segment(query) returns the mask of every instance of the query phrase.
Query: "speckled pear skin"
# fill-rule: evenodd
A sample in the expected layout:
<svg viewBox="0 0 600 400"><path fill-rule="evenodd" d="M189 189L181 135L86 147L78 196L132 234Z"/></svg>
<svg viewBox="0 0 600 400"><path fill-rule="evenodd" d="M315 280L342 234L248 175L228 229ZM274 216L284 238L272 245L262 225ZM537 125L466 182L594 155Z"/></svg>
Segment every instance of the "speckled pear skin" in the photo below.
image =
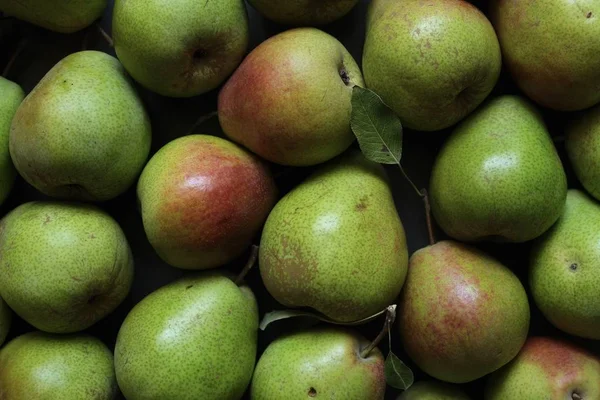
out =
<svg viewBox="0 0 600 400"><path fill-rule="evenodd" d="M115 348L115 365L119 387L128 400L170 399L187 400L236 400L241 398L251 379L255 364L258 326L258 310L256 301L250 288L244 285L239 287L228 277L212 272L188 275L151 293L133 308L121 326Z"/></svg>
<svg viewBox="0 0 600 400"><path fill-rule="evenodd" d="M280 164L294 166L309 166L324 162L340 154L348 148L355 139L350 127L352 87L356 85L364 86L361 72L353 57L335 37L315 28L295 28L273 36L262 43L249 54L219 93L218 106L219 121L226 135L265 159Z"/></svg>
<svg viewBox="0 0 600 400"><path fill-rule="evenodd" d="M409 356L422 370L434 378L453 383L470 382L498 369L515 357L527 338L530 316L527 294L519 279L506 267L486 254L471 246L453 241L443 241L419 250L411 256L406 283L401 295L398 311L399 328L403 344Z"/></svg>
<svg viewBox="0 0 600 400"><path fill-rule="evenodd" d="M271 20L281 24L296 26L316 26L330 23L344 16L357 4L358 0L290 0L283 2L276 0L249 0L250 4L259 11L262 15Z"/></svg>
<svg viewBox="0 0 600 400"><path fill-rule="evenodd" d="M3 344L9 332L11 326L12 318L12 312L4 300L0 296L0 346Z"/></svg>
<svg viewBox="0 0 600 400"><path fill-rule="evenodd" d="M260 272L266 288L277 301L288 307L310 307L337 321L348 322L365 318L383 309L394 302L404 283L408 261L405 233L399 217L382 167L366 159L359 152L351 152L324 165L279 201L269 216L263 230L259 253Z"/></svg>
<svg viewBox="0 0 600 400"><path fill-rule="evenodd" d="M11 308L23 319L40 330L55 333L68 333L86 329L113 311L128 294L134 274L133 257L125 236L118 224L107 214L94 206L86 204L49 202L29 202L18 207L5 216L0 222L0 294Z"/></svg>
<svg viewBox="0 0 600 400"><path fill-rule="evenodd" d="M9 143L11 156L18 171L30 184L43 193L53 197L78 200L101 201L113 198L122 193L134 183L146 162L150 150L151 136L150 122L142 103L120 63L113 56L97 51L83 51L68 55L53 67L27 96L17 111L12 123Z"/></svg>
<svg viewBox="0 0 600 400"><path fill-rule="evenodd" d="M590 400L600 399L600 359L571 343L554 338L544 337L530 337L517 357L509 364L488 377L485 392L485 400L528 399L569 400L573 399ZM572 397L575 393L580 397Z"/></svg>
<svg viewBox="0 0 600 400"><path fill-rule="evenodd" d="M532 252L530 266L530 281L531 293L537 305L547 319L558 328L568 333L592 339L600 340L600 269L600 204L580 191L571 189L568 193L564 212L555 225L537 241Z"/></svg>
<svg viewBox="0 0 600 400"><path fill-rule="evenodd" d="M210 1L186 0L116 0L113 13L112 32L117 56L134 79L148 89L165 96L178 97L189 97L202 94L217 87L232 73L242 60L247 50L249 39L248 18L243 0L214 0Z"/></svg>
<svg viewBox="0 0 600 400"><path fill-rule="evenodd" d="M0 0L0 10L6 14L53 31L64 33L72 33L80 30L90 25L101 16L107 5L107 0L54 0L50 1L44 0Z"/></svg>
<svg viewBox="0 0 600 400"><path fill-rule="evenodd" d="M561 0L537 0L531 1L509 0L492 0L489 5L490 15L500 41L505 63L519 87L532 99L542 106L558 110L569 111L584 109L600 102L600 71L597 67L600 63L600 3L596 0L565 1Z"/></svg>
<svg viewBox="0 0 600 400"><path fill-rule="evenodd" d="M0 398L8 400L110 400L117 399L118 389L113 364L113 356L109 349L99 340L88 335L56 335L36 331L19 336L8 343L0 352Z"/></svg>
<svg viewBox="0 0 600 400"><path fill-rule="evenodd" d="M443 146L434 164L430 184L431 208L437 223L452 238L463 241L525 242L540 236L558 219L564 206L567 190L566 176L560 159L539 113L528 101L516 96L501 96L490 101L479 109L456 128Z"/></svg>
<svg viewBox="0 0 600 400"><path fill-rule="evenodd" d="M17 84L0 76L0 93L3 93L0 97L0 205L4 202L11 190L16 176L16 172L11 159L9 149L9 137L11 122L20 104L24 98L24 93L21 87Z"/></svg>
<svg viewBox="0 0 600 400"><path fill-rule="evenodd" d="M138 192L145 231L149 241L162 259L173 266L186 269L205 269L219 267L240 255L249 247L254 237L258 234L277 199L277 189L272 175L264 162L241 147L224 139L207 135L189 135L170 142L155 154L144 169L138 183Z"/></svg>
<svg viewBox="0 0 600 400"><path fill-rule="evenodd" d="M407 128L423 131L433 131L452 126L469 114L488 96L498 80L501 68L501 52L493 27L484 14L471 4L462 0L406 0L402 1L374 0L370 3L362 66L366 85L380 95L386 104L394 110Z"/></svg>
<svg viewBox="0 0 600 400"><path fill-rule="evenodd" d="M577 177L585 189L596 199L600 200L600 104L584 112L570 123L566 130L565 146L569 160Z"/></svg>
<svg viewBox="0 0 600 400"><path fill-rule="evenodd" d="M407 390L403 392L396 400L470 400L470 398L457 386L438 381L429 380L427 381L419 381L415 383Z"/></svg>
<svg viewBox="0 0 600 400"><path fill-rule="evenodd" d="M379 349L375 348L364 359L360 355L361 350L368 346L370 342L353 331L329 326L300 331L280 337L269 345L258 361L251 385L251 400L302 400L311 398L333 400L383 400L386 386L384 372L384 359Z"/></svg>

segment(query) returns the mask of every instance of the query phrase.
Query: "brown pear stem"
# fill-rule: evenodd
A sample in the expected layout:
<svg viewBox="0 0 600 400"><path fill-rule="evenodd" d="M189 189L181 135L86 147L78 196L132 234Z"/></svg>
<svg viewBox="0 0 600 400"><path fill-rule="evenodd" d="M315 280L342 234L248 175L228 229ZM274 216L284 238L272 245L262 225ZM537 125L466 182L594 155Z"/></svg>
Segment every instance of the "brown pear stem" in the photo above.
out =
<svg viewBox="0 0 600 400"><path fill-rule="evenodd" d="M106 41L111 48L114 47L114 42L111 36L103 29L99 23L96 23L96 26L99 31Z"/></svg>
<svg viewBox="0 0 600 400"><path fill-rule="evenodd" d="M258 256L258 253L259 247L255 245L252 245L251 249L251 253L246 263L246 264L240 273L236 278L234 282L236 285L240 286L242 282L250 270L255 264Z"/></svg>
<svg viewBox="0 0 600 400"><path fill-rule="evenodd" d="M6 78L18 56L24 48L26 44L26 40L22 40L18 45L15 51L9 60L4 69L2 72L2 77Z"/></svg>
<svg viewBox="0 0 600 400"><path fill-rule="evenodd" d="M577 393L572 393L571 398L572 396L572 400L582 400L582 397Z"/></svg>
<svg viewBox="0 0 600 400"><path fill-rule="evenodd" d="M395 320L396 316L396 304L387 307L385 321L382 329L376 338L365 348L360 352L360 358L366 358L370 353L381 341L389 332L389 329Z"/></svg>
<svg viewBox="0 0 600 400"><path fill-rule="evenodd" d="M400 170L404 177L409 183L417 194L423 199L425 211L426 221L428 231L430 246L436 243L435 237L433 231L433 227L431 215L431 208L428 193L426 189L424 188L420 190L417 187L404 170L401 164L398 163Z"/></svg>
<svg viewBox="0 0 600 400"><path fill-rule="evenodd" d="M195 129L200 126L205 122L210 119L218 115L218 111L213 111L209 113L201 116L195 121L190 130L188 134L193 134Z"/></svg>

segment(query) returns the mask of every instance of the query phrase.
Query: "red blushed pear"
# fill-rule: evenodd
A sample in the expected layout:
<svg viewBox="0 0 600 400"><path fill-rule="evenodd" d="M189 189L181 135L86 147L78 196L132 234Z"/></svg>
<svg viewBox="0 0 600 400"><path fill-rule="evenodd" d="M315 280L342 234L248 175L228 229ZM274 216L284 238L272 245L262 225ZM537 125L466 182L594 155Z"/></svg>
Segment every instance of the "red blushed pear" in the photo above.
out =
<svg viewBox="0 0 600 400"><path fill-rule="evenodd" d="M398 311L401 337L408 354L423 371L436 378L447 382L460 383L472 381L490 373L506 364L517 355L526 339L529 327L530 313L526 292L520 281L510 270L494 259L473 247L455 241L443 241L415 252L410 259L407 279L402 292Z"/></svg>
<svg viewBox="0 0 600 400"><path fill-rule="evenodd" d="M275 163L296 166L308 166L324 162L338 155L348 148L354 140L350 125L352 87L356 85L363 86L362 75L354 59L339 41L332 36L315 28L298 28L275 35L261 44L249 54L220 92L218 104L219 119L224 132L232 140L243 145L262 157Z"/></svg>
<svg viewBox="0 0 600 400"><path fill-rule="evenodd" d="M531 337L527 342L516 358L506 366L491 375L488 379L485 395L485 400L526 399L563 400L595 400L600 399L600 359L580 348L566 341L547 337Z"/></svg>
<svg viewBox="0 0 600 400"><path fill-rule="evenodd" d="M234 259L249 247L253 238L261 228L277 198L277 191L273 178L264 162L240 147L224 139L207 135L190 135L175 140L167 144L154 155L145 168L140 178L137 188L146 235L159 256L170 265L185 269L207 269L217 267Z"/></svg>

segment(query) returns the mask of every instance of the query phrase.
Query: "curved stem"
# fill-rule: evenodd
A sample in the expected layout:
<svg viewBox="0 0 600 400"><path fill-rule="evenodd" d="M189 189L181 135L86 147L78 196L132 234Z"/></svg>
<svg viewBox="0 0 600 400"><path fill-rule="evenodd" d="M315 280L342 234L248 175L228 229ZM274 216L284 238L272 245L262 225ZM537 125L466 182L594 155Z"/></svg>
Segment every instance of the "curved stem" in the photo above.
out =
<svg viewBox="0 0 600 400"><path fill-rule="evenodd" d="M404 177L409 183L417 194L423 199L425 210L426 222L427 226L430 245L432 245L436 243L435 237L433 231L433 227L431 215L431 208L427 190L424 188L420 190L417 187L404 170L400 163L398 163L400 170Z"/></svg>
<svg viewBox="0 0 600 400"><path fill-rule="evenodd" d="M17 48L10 59L9 60L4 69L2 72L2 77L6 78L18 56L21 52L25 46L26 42L26 40L22 40L17 47Z"/></svg>
<svg viewBox="0 0 600 400"><path fill-rule="evenodd" d="M195 121L190 130L188 134L193 134L194 130L208 120L218 115L218 111L213 111L209 113L201 116Z"/></svg>
<svg viewBox="0 0 600 400"><path fill-rule="evenodd" d="M96 26L99 31L106 41L110 47L114 47L114 42L111 36L103 29L99 23L96 23Z"/></svg>
<svg viewBox="0 0 600 400"><path fill-rule="evenodd" d="M255 245L252 245L251 249L251 253L249 258L246 263L246 264L240 273L236 278L234 282L236 285L240 286L242 282L252 267L253 267L257 260L259 247Z"/></svg>
<svg viewBox="0 0 600 400"><path fill-rule="evenodd" d="M360 352L360 358L366 358L369 354L381 341L389 332L390 327L395 320L396 316L396 304L387 307L385 320L384 325L382 329L376 338L365 348Z"/></svg>

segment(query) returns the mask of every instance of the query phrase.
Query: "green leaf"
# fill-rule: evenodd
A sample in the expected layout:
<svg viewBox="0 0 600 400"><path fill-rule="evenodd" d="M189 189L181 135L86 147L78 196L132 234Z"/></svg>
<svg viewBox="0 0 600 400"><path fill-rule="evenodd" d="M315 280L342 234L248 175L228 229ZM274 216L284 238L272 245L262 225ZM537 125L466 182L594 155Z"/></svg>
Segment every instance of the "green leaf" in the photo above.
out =
<svg viewBox="0 0 600 400"><path fill-rule="evenodd" d="M375 92L358 86L354 86L352 96L351 128L358 141L361 150L365 157L372 161L383 164L400 164L402 152L402 138L403 132L401 122L397 116L383 101Z"/></svg>
<svg viewBox="0 0 600 400"><path fill-rule="evenodd" d="M414 375L411 369L404 364L390 349L385 361L385 372L386 382L388 385L397 389L406 390L412 386L414 379Z"/></svg>
<svg viewBox="0 0 600 400"><path fill-rule="evenodd" d="M325 316L315 312L310 312L294 310L278 310L267 313L265 315L260 323L260 329L265 330L271 323L285 319L292 318L302 317L337 325L350 326L362 325L382 315L387 312L387 308L366 318L360 320L349 322L341 322L329 319Z"/></svg>

